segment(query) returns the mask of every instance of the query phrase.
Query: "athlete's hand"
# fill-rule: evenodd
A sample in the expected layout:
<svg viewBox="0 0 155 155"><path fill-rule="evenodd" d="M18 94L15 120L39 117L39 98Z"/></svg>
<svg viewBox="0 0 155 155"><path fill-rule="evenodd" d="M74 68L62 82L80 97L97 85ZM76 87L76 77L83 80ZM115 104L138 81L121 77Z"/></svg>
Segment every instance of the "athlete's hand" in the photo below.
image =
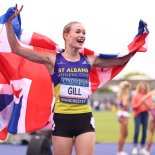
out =
<svg viewBox="0 0 155 155"><path fill-rule="evenodd" d="M13 19L19 15L23 8L23 4L18 10L18 5L16 4L14 8L14 14L11 16L9 18L7 22L12 22Z"/></svg>

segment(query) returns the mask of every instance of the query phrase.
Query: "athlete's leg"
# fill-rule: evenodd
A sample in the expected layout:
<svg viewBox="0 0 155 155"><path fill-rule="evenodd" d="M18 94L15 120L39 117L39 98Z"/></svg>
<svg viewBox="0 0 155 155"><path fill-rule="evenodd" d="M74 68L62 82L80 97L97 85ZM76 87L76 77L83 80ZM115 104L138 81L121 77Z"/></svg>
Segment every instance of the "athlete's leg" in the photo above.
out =
<svg viewBox="0 0 155 155"><path fill-rule="evenodd" d="M72 153L73 142L73 138L65 137L56 136L52 136L53 153L55 155L63 155L61 154L66 155L71 155Z"/></svg>
<svg viewBox="0 0 155 155"><path fill-rule="evenodd" d="M75 143L75 147L76 155L94 155L95 141L95 132L88 132L81 134L76 137L75 136L75 141L74 141Z"/></svg>
<svg viewBox="0 0 155 155"><path fill-rule="evenodd" d="M71 155L73 146L73 142L72 127L73 125L72 120L73 122L72 117L69 116L71 115L61 114L54 114L53 118L52 131L52 137L53 153L55 155Z"/></svg>

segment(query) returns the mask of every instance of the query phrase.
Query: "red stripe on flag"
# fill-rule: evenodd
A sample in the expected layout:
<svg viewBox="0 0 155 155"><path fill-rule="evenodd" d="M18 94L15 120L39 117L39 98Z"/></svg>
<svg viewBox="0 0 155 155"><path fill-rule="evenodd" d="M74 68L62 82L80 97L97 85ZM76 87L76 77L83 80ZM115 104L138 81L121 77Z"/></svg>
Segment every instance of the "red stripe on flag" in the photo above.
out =
<svg viewBox="0 0 155 155"><path fill-rule="evenodd" d="M34 46L48 49L53 50L55 50L57 45L57 44L48 37L45 36L38 33L34 32L31 39L30 44L32 46Z"/></svg>
<svg viewBox="0 0 155 155"><path fill-rule="evenodd" d="M97 69L98 68L94 67L91 69L90 76L91 86L91 90L92 92L96 91L100 84L100 81L97 73ZM101 70L100 67L99 69Z"/></svg>
<svg viewBox="0 0 155 155"><path fill-rule="evenodd" d="M129 48L130 53L133 52L138 52L136 51L141 52L146 52L147 49L141 47L145 44L145 39L148 34L146 33L142 34L141 34L134 38L134 39L128 46L128 50Z"/></svg>

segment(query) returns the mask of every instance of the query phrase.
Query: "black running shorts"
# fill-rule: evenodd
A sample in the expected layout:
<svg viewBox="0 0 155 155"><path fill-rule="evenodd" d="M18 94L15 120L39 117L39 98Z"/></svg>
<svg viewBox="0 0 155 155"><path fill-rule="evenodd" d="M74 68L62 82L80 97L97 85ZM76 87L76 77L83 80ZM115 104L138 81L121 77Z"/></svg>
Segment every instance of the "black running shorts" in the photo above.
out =
<svg viewBox="0 0 155 155"><path fill-rule="evenodd" d="M87 113L79 114L61 114L55 113L53 117L52 131L52 135L57 136L68 137L72 138L84 133L89 132L95 132L94 120L93 116L91 112Z"/></svg>

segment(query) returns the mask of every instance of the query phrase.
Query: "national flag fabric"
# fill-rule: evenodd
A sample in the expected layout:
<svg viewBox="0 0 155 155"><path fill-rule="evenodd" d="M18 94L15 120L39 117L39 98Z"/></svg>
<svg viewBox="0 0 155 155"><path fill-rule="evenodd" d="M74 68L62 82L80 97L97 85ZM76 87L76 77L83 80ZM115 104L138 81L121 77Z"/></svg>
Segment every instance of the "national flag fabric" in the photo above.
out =
<svg viewBox="0 0 155 155"><path fill-rule="evenodd" d="M0 82L0 139L4 140L9 132L13 134L31 132L42 128L48 124L50 120L53 98L52 82L49 73L44 65L35 63L28 60L12 53L11 52L7 39L5 25L5 23L11 14L15 12L13 8L9 8L9 9L4 15L0 17ZM42 51L61 52L64 50L49 38L44 35L35 32L29 33L21 29L21 20L19 15L13 22L14 31L19 40L22 45L27 47L37 49L38 51ZM144 21L140 20L139 24L138 33L134 39L126 48L123 52L110 54L102 53L98 54L88 48L84 48L80 51L85 55L89 55L96 56L103 58L115 58L122 57L131 53L135 54L137 52L147 52L147 37L148 33L147 25ZM92 93L104 85L111 80L124 68L126 64L122 66L116 66L112 67L102 68L93 67L90 74L90 84Z"/></svg>
<svg viewBox="0 0 155 155"><path fill-rule="evenodd" d="M44 65L31 62L19 56L12 53L4 53L7 52L11 52L7 40L5 26L1 19L0 21L0 52L1 50L0 57L0 84L2 85L0 89L0 132L0 139L4 140L6 137L8 132L13 134L18 133L22 133L34 131L44 127L48 122L51 112L51 106L53 93L52 90L52 85L48 71ZM18 27L18 19L13 21L14 29ZM6 87L8 91L5 91ZM34 47L29 47L32 48Z"/></svg>

